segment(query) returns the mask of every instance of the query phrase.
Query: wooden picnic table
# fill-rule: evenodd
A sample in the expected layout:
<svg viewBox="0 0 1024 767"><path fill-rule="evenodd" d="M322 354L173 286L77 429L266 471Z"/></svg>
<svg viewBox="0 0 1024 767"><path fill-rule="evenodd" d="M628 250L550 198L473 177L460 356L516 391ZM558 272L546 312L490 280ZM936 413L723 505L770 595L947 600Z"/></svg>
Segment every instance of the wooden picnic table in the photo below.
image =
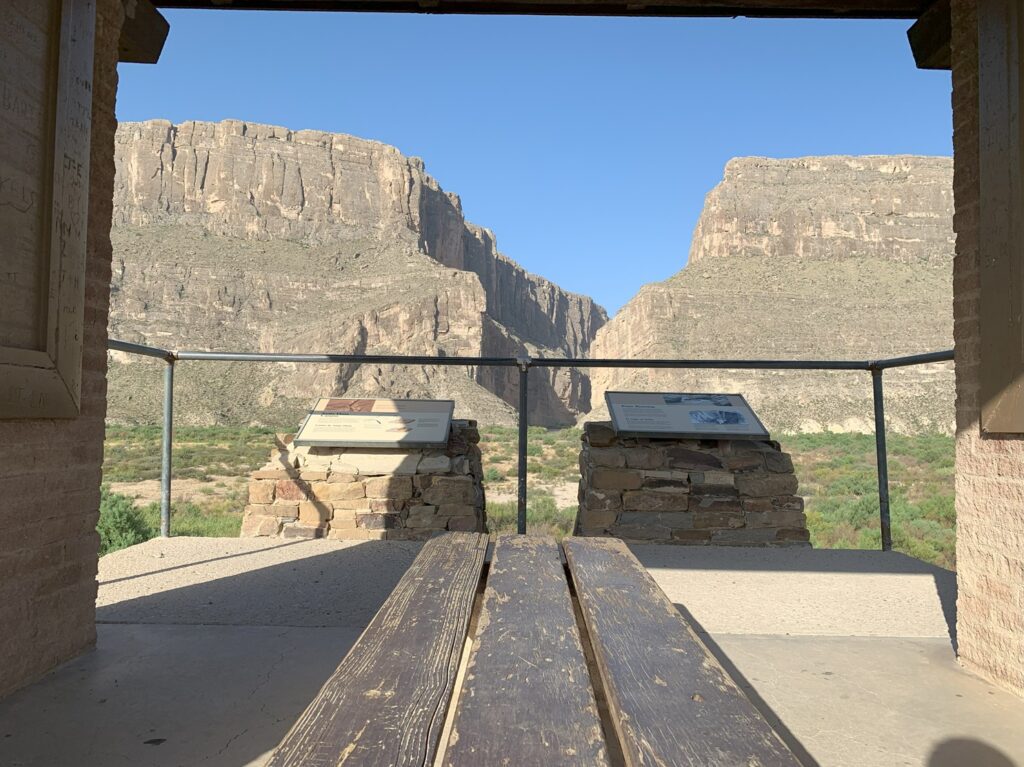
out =
<svg viewBox="0 0 1024 767"><path fill-rule="evenodd" d="M704 767L795 767L799 762L717 661L627 547L618 539L566 538L560 545L550 538L509 535L497 538L489 566L485 562L488 536L472 533L448 533L429 540L381 609L268 761L267 767L413 766L479 767L489 765L690 765Z"/></svg>

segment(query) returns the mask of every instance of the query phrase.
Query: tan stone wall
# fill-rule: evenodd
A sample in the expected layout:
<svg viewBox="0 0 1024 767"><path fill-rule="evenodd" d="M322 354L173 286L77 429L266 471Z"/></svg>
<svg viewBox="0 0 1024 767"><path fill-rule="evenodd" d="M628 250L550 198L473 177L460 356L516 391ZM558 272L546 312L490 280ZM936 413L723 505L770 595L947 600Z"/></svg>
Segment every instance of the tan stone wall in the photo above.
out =
<svg viewBox="0 0 1024 767"><path fill-rule="evenodd" d="M98 552L97 523L106 402L106 332L111 260L110 229L114 173L113 152L117 48L123 12L119 0L98 0L93 110L81 417L71 420L0 421L0 570L0 696L5 695L95 644L95 605Z"/></svg>
<svg viewBox="0 0 1024 767"><path fill-rule="evenodd" d="M803 499L797 496L798 482L791 457L771 441L723 440L641 439L617 437L609 422L585 423L580 460L579 512L576 533L585 536L612 536L635 542L733 546L809 546Z"/></svg>
<svg viewBox="0 0 1024 767"><path fill-rule="evenodd" d="M976 9L974 0L954 0L953 75L955 228L957 240L954 268L954 326L957 403L956 478L958 605L958 643L961 663L987 678L1024 695L1024 441L1013 439L981 439L979 424L979 367L980 357L979 204L978 39Z"/></svg>
<svg viewBox="0 0 1024 767"><path fill-rule="evenodd" d="M241 530L241 537L327 538L346 540L423 540L442 530L484 532L486 528L479 433L475 421L454 420L447 447L435 449L371 450L356 448L298 447L292 444L292 435L279 435L267 465L252 473L250 480L249 495Z"/></svg>

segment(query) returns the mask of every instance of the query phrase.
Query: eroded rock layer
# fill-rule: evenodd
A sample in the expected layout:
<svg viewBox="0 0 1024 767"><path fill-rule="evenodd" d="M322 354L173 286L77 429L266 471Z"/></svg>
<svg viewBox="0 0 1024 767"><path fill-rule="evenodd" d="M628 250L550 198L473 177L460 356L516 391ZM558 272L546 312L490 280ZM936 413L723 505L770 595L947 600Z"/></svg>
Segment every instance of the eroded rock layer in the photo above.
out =
<svg viewBox="0 0 1024 767"><path fill-rule="evenodd" d="M709 194L693 238L688 265L669 280L646 286L598 333L590 352L596 357L728 359L869 359L952 348L952 162L949 158L899 157L813 157L789 160L739 158L727 164L723 181ZM610 389L672 389L745 393L771 430L872 430L871 380L868 373L842 373L717 371L653 372L598 369L592 375L594 417L604 414L603 392ZM951 430L953 419L953 376L950 364L886 372L885 377L889 425L899 431Z"/></svg>
<svg viewBox="0 0 1024 767"><path fill-rule="evenodd" d="M519 355L584 356L607 315L594 302L528 273L497 251L493 233L465 221L458 196L443 191L417 158L405 158L394 147L345 135L228 121L217 123L154 121L122 124L117 131L111 336L170 348L339 353L511 356ZM459 402L458 414L500 423L510 421L517 394L514 370L377 366L299 366L206 363L181 365L178 375L179 413L185 422L241 421L290 422L316 395L329 394L452 397ZM563 425L590 408L589 382L580 372L536 370L531 387L531 422ZM113 354L110 391L110 416L125 420L150 420L158 414L159 389L152 364Z"/></svg>

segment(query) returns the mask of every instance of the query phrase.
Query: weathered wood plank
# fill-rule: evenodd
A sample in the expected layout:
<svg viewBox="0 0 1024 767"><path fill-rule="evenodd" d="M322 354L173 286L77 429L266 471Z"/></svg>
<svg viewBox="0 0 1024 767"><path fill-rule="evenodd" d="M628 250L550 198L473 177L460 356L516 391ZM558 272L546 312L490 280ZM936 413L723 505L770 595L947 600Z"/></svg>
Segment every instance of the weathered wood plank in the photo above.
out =
<svg viewBox="0 0 1024 767"><path fill-rule="evenodd" d="M597 708L577 628L566 576L557 544L550 537L502 536L495 547L477 630L444 762L449 767L477 767L481 765L607 765L608 761Z"/></svg>
<svg viewBox="0 0 1024 767"><path fill-rule="evenodd" d="M612 717L627 765L689 765L705 767L748 765L795 767L800 764L696 636L674 606L624 544L615 539L567 538L563 544Z"/></svg>
<svg viewBox="0 0 1024 767"><path fill-rule="evenodd" d="M307 767L432 765L451 696L486 551L487 537L474 533L449 533L429 540L365 631L271 757L266 767Z"/></svg>

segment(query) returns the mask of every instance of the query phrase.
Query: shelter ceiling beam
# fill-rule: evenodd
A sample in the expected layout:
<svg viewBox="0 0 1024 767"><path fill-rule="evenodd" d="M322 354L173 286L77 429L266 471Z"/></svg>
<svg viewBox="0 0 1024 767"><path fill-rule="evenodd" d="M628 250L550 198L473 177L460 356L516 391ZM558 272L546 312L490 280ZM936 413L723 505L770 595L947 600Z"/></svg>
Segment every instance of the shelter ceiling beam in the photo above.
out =
<svg viewBox="0 0 1024 767"><path fill-rule="evenodd" d="M125 4L125 17L119 40L119 62L152 64L157 63L160 56L169 31L169 23L149 0L128 0Z"/></svg>
<svg viewBox="0 0 1024 767"><path fill-rule="evenodd" d="M622 0L154 0L157 6L165 8L196 8L252 10L290 10L502 14L606 16L782 17L833 18L918 18L929 7L929 0L694 0L662 0L626 2Z"/></svg>
<svg viewBox="0 0 1024 767"><path fill-rule="evenodd" d="M908 38L917 66L922 69L951 70L952 66L951 48L952 26L950 0L936 0L908 30Z"/></svg>

